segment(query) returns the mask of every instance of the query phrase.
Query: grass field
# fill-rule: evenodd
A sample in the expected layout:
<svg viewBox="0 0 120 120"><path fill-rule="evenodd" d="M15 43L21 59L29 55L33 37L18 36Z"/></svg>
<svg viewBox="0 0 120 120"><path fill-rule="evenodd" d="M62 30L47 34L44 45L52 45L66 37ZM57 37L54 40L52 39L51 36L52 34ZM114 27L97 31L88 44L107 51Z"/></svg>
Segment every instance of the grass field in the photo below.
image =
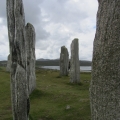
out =
<svg viewBox="0 0 120 120"><path fill-rule="evenodd" d="M61 77L59 75L59 71L53 70L37 69L36 71L37 83L37 87L30 96L31 107L30 112L30 120L90 120L90 112L89 93L89 85L91 77L90 73L82 73L80 74L81 78L81 83L78 85L69 83L69 76ZM9 73L5 71L5 68L0 68L0 120L12 120L11 100L10 95L10 77Z"/></svg>

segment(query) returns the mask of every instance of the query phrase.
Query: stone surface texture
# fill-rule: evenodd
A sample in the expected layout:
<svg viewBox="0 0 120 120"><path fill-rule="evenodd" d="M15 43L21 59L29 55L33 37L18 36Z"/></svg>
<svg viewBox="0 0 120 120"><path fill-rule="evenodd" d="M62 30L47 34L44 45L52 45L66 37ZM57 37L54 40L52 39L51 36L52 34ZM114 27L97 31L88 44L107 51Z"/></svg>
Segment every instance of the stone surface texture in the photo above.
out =
<svg viewBox="0 0 120 120"><path fill-rule="evenodd" d="M10 72L11 66L10 53L8 56L7 62L6 71Z"/></svg>
<svg viewBox="0 0 120 120"><path fill-rule="evenodd" d="M35 67L35 59L36 61L35 54L35 30L33 25L29 23L28 22L25 28L26 34L26 43L27 57L27 73L28 87L29 95L36 87L36 82Z"/></svg>
<svg viewBox="0 0 120 120"><path fill-rule="evenodd" d="M97 14L97 26L96 33L94 41L93 60L92 61L92 77L90 89L91 109L92 113L92 119L90 120L120 120L120 0L99 0L99 6Z"/></svg>
<svg viewBox="0 0 120 120"><path fill-rule="evenodd" d="M79 58L79 48L78 39L76 38L72 41L71 46L71 54L70 67L70 82L73 83L80 83L80 71Z"/></svg>
<svg viewBox="0 0 120 120"><path fill-rule="evenodd" d="M7 9L7 13L8 29L9 40L10 46L11 64L11 90L12 106L13 116L13 120L28 120L28 115L27 110L28 112L27 105L28 97L27 78L27 58L26 54L25 31L25 22L24 13L23 4L22 0L6 0L7 6L6 4Z"/></svg>
<svg viewBox="0 0 120 120"><path fill-rule="evenodd" d="M64 46L61 47L60 60L60 76L67 76L68 74L68 70L69 58L69 54L67 48Z"/></svg>

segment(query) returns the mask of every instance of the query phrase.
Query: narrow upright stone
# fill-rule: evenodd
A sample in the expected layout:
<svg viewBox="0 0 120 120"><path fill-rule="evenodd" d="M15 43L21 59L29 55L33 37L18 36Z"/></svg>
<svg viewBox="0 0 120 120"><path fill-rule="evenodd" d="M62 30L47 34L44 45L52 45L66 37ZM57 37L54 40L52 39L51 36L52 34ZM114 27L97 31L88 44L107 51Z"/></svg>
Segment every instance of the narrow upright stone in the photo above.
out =
<svg viewBox="0 0 120 120"><path fill-rule="evenodd" d="M93 55L92 64L92 76L90 88L91 111L91 116L92 116L91 120L120 120L120 0L98 0L99 4L99 6L97 14L97 22L96 33L94 41Z"/></svg>
<svg viewBox="0 0 120 120"><path fill-rule="evenodd" d="M23 4L22 0L6 0L7 4L6 6L7 8L7 12L8 30L9 40L10 46L11 64L11 90L12 104L13 116L13 120L28 120L29 102L28 90L27 85L27 64L26 54L25 31L25 22L24 13Z"/></svg>
<svg viewBox="0 0 120 120"><path fill-rule="evenodd" d="M71 44L71 54L70 67L70 82L73 83L79 83L80 81L80 71L79 58L79 50L78 39L74 39Z"/></svg>
<svg viewBox="0 0 120 120"><path fill-rule="evenodd" d="M8 56L7 62L6 71L10 72L11 66L10 53Z"/></svg>
<svg viewBox="0 0 120 120"><path fill-rule="evenodd" d="M68 70L69 58L69 54L67 48L64 46L61 47L60 60L60 76L67 76L68 74Z"/></svg>
<svg viewBox="0 0 120 120"><path fill-rule="evenodd" d="M33 25L29 23L28 22L25 28L26 32L26 40L27 54L27 73L28 87L29 95L36 87L36 82L35 67L35 58L36 60L35 55L35 30Z"/></svg>

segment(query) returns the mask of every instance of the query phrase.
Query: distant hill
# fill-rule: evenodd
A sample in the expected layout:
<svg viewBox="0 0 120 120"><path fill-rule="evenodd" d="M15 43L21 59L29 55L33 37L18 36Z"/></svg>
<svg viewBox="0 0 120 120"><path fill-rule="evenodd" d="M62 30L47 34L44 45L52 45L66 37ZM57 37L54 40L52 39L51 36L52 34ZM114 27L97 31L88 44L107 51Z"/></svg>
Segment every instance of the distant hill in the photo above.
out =
<svg viewBox="0 0 120 120"><path fill-rule="evenodd" d="M38 61L49 61L51 59L47 59L42 58L38 59L36 60Z"/></svg>
<svg viewBox="0 0 120 120"><path fill-rule="evenodd" d="M5 59L4 61L0 61L0 66L6 66L7 65L7 61Z"/></svg>
<svg viewBox="0 0 120 120"><path fill-rule="evenodd" d="M41 58L42 59L37 59L36 62L36 66L59 66L59 59L52 59L54 60L49 59L45 59ZM80 61L80 66L91 66L91 61L81 60ZM0 61L0 66L6 66L7 62L8 61Z"/></svg>
<svg viewBox="0 0 120 120"><path fill-rule="evenodd" d="M40 59L36 60L36 66L59 66L59 59L57 59L51 60L49 59L45 60L47 59L42 60L38 60ZM80 66L91 66L91 61L81 60L80 61Z"/></svg>

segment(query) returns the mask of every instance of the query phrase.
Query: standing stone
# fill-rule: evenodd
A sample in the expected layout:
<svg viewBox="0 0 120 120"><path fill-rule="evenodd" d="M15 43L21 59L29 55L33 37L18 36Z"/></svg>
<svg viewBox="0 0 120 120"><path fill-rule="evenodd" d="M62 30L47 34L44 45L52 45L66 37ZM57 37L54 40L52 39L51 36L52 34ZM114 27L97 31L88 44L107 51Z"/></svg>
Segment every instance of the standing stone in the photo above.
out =
<svg viewBox="0 0 120 120"><path fill-rule="evenodd" d="M64 46L61 47L60 60L60 76L67 76L68 74L68 70L69 58L69 54L67 48Z"/></svg>
<svg viewBox="0 0 120 120"><path fill-rule="evenodd" d="M90 89L92 118L92 120L120 120L120 0L99 0L99 6L97 14L97 26L96 33L94 41L93 60L92 61L92 77Z"/></svg>
<svg viewBox="0 0 120 120"><path fill-rule="evenodd" d="M79 50L78 39L77 38L73 40L71 44L71 54L70 67L70 82L73 83L80 83L80 71L79 58Z"/></svg>
<svg viewBox="0 0 120 120"><path fill-rule="evenodd" d="M10 54L8 55L7 64L6 71L10 72L11 66Z"/></svg>
<svg viewBox="0 0 120 120"><path fill-rule="evenodd" d="M35 69L35 30L33 25L29 23L28 22L25 28L26 32L26 40L27 54L27 73L28 87L29 94L34 90L36 86L36 82Z"/></svg>
<svg viewBox="0 0 120 120"><path fill-rule="evenodd" d="M27 112L29 108L27 108L28 104L28 102L27 102L29 98L28 99L27 81L27 63L26 54L25 31L25 24L24 13L23 4L22 0L7 0L7 12L8 30L9 40L10 46L11 64L11 92L12 104L13 116L13 120L28 120L28 114Z"/></svg>

